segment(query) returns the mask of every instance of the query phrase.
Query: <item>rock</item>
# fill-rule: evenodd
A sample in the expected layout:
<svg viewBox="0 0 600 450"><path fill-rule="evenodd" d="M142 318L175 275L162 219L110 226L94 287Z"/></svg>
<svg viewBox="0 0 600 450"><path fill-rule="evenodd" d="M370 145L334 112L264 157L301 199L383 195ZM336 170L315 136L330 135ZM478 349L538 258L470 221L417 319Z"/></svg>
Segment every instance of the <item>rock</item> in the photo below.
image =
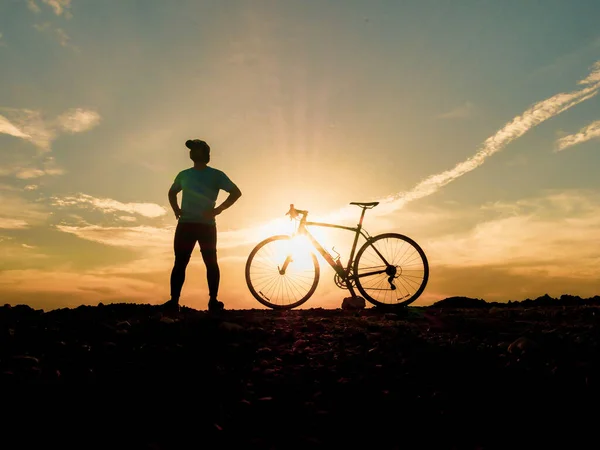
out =
<svg viewBox="0 0 600 450"><path fill-rule="evenodd" d="M222 322L219 327L224 330L229 331L243 331L244 328L240 325L235 323L227 322Z"/></svg>
<svg viewBox="0 0 600 450"><path fill-rule="evenodd" d="M531 339L526 337L521 337L512 342L508 347L508 352L512 354L530 353L538 349L539 345Z"/></svg>
<svg viewBox="0 0 600 450"><path fill-rule="evenodd" d="M343 310L361 310L365 308L366 307L366 303L364 298L360 297L356 296L358 297L345 297L341 306Z"/></svg>
<svg viewBox="0 0 600 450"><path fill-rule="evenodd" d="M162 317L161 317L160 321L167 324L172 324L176 322L175 320L169 317L165 316L164 316Z"/></svg>
<svg viewBox="0 0 600 450"><path fill-rule="evenodd" d="M299 350L304 348L307 347L310 342L307 340L298 340L294 342L293 347L294 350Z"/></svg>

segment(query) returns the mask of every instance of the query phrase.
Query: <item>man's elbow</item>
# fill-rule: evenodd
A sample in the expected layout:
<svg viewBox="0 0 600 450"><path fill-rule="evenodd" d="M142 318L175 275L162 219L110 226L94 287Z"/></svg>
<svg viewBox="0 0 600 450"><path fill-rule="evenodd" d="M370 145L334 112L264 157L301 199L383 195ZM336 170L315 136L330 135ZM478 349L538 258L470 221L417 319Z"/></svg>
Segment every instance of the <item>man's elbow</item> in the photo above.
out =
<svg viewBox="0 0 600 450"><path fill-rule="evenodd" d="M232 195L233 195L237 198L238 198L242 196L242 194L241 190L237 187L232 191Z"/></svg>

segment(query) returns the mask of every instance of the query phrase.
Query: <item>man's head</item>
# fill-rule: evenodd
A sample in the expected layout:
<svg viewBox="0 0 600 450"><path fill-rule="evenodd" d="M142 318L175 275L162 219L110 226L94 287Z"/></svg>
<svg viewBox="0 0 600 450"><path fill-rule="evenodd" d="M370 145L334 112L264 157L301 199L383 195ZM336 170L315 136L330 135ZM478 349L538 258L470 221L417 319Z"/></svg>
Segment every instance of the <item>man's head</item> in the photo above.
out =
<svg viewBox="0 0 600 450"><path fill-rule="evenodd" d="M203 140L196 139L194 140L187 140L185 144L188 149L190 149L190 153L189 155L191 160L198 163L208 163L210 160L210 146Z"/></svg>

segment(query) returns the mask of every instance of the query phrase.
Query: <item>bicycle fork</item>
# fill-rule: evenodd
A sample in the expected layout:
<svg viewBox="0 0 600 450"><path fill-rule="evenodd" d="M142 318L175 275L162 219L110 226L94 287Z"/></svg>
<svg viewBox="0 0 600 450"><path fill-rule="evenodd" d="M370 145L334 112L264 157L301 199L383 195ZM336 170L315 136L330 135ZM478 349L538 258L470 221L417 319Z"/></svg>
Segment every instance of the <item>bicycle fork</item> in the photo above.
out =
<svg viewBox="0 0 600 450"><path fill-rule="evenodd" d="M349 275L343 267L340 262L329 261L328 255L325 254L324 256L329 263L333 266L335 271L346 283L346 285L352 297L356 297L356 294L349 279ZM278 265L278 270L280 275L285 275L286 270L288 266L293 260L292 255L288 254L282 266L280 268Z"/></svg>

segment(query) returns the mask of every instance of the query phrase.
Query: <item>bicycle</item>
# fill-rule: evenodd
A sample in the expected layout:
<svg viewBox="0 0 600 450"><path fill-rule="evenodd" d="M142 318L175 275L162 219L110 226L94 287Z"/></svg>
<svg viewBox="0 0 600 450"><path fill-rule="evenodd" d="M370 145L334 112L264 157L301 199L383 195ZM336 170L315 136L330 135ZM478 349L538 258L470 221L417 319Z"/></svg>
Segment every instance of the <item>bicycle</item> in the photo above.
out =
<svg viewBox="0 0 600 450"><path fill-rule="evenodd" d="M315 292L320 278L320 267L311 245L335 271L334 280L337 287L349 290L352 297L356 297L354 287L371 303L380 307L402 307L414 302L423 293L429 277L429 266L425 253L415 241L404 235L396 233L386 233L371 237L362 226L366 210L376 207L380 202L350 202L362 208L359 223L354 227L318 222L307 222L308 211L295 209L292 203L287 214L291 220L300 220L297 229L290 235L277 235L267 238L256 245L249 255L245 267L246 283L253 296L263 305L273 309L292 309L305 303ZM339 253L335 259L308 231L307 226L326 227L352 231L355 236L346 268L341 264ZM366 240L354 257L360 235ZM284 296L290 296L289 302L284 303Z"/></svg>

